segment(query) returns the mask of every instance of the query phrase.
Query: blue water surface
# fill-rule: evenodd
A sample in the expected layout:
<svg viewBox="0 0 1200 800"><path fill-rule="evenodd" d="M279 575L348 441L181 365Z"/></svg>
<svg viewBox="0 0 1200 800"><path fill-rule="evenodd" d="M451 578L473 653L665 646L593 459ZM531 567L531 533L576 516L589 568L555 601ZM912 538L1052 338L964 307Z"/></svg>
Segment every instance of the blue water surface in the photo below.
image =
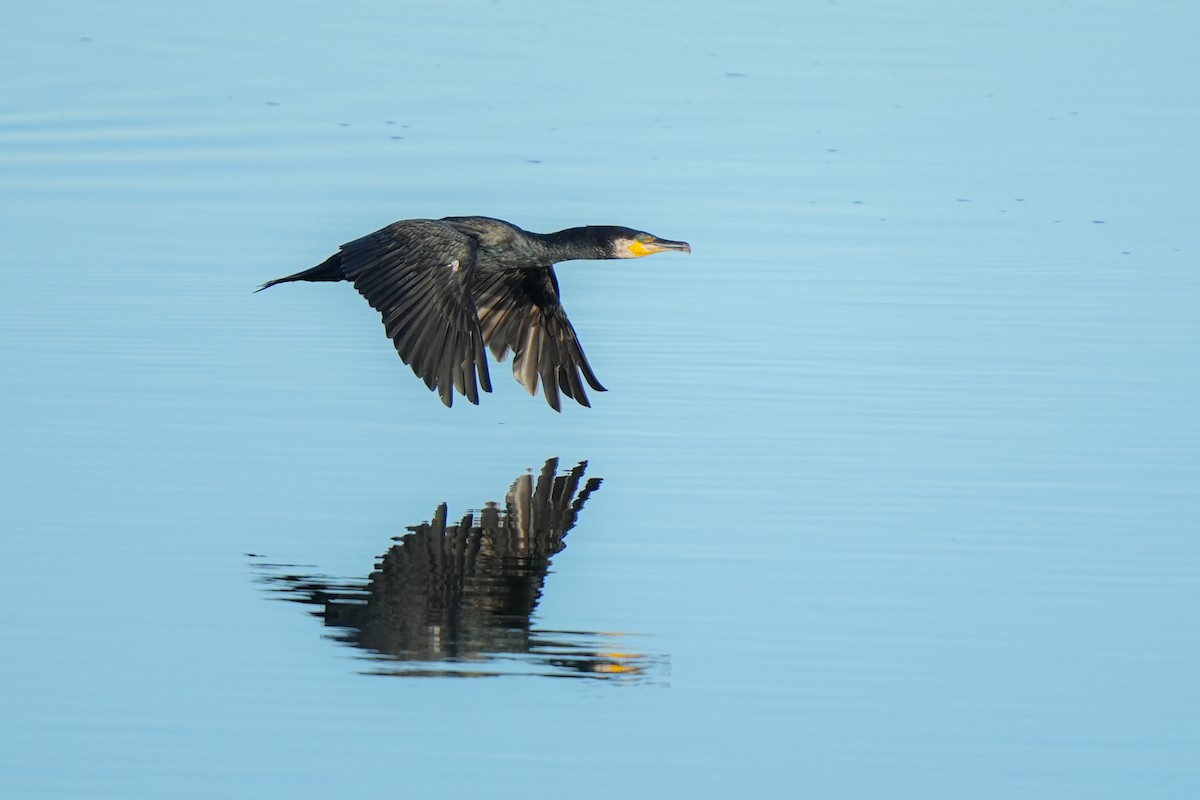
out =
<svg viewBox="0 0 1200 800"><path fill-rule="evenodd" d="M1200 642L1197 637L1200 498L1200 226L1198 13L1189 3L1018 1L988 6L935 2L563 3L513 1L177 4L64 0L9 9L0 65L0 216L5 234L0 312L0 582L5 594L0 790L4 797L245 798L381 795L518 797L1191 798L1200 794ZM582 224L624 224L692 243L693 255L562 265L563 301L607 393L557 415L494 367L495 393L448 410L399 362L374 313L348 285L292 283L253 295L259 283L317 264L342 244L398 218L492 215L541 232ZM434 530L487 552L489 502L522 543L502 570L483 556L421 573L460 599L424 640L382 636L377 621L418 607L381 589ZM552 517L521 516L544 469L559 477L587 465ZM601 479L574 514L565 512L589 479ZM387 612L361 622L368 594Z"/></svg>

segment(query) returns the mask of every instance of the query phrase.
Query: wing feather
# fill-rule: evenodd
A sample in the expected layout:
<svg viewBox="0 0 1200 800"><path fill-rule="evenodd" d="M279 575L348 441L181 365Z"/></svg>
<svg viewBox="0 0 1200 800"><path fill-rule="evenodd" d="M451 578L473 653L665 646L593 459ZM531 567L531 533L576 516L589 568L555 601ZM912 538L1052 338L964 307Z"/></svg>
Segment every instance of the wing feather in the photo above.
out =
<svg viewBox="0 0 1200 800"><path fill-rule="evenodd" d="M491 390L484 347L484 340L471 290L476 264L477 246L474 240L448 225L433 220L405 220L342 246L342 269L349 280L377 311L401 359L450 407L456 390L471 402L478 404L478 389Z"/></svg>
<svg viewBox="0 0 1200 800"><path fill-rule="evenodd" d="M514 378L532 394L536 394L539 382L548 404L557 411L561 408L560 395L564 395L585 406L591 406L579 375L596 391L605 391L592 370L559 298L556 278L551 267L542 268L503 270L477 275L471 290L479 318L479 328L485 344L500 362L512 352Z"/></svg>

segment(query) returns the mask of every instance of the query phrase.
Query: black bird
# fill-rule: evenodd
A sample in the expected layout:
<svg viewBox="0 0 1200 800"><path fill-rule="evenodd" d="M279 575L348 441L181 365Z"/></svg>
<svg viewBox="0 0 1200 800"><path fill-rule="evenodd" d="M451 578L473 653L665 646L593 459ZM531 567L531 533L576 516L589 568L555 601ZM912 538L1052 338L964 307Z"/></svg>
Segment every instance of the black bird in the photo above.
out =
<svg viewBox="0 0 1200 800"><path fill-rule="evenodd" d="M590 407L582 379L596 391L606 391L593 373L562 305L553 265L567 260L633 258L664 251L692 252L689 243L660 239L650 234L621 226L584 226L547 234L531 233L505 221L486 217L448 217L440 220L420 219L399 221L342 246L340 251L316 267L263 284L257 291L288 281L350 281L378 312L402 360L450 407L455 390L477 405L480 391L492 391L484 346L501 362L512 352L514 377L534 396L540 380L547 403L561 411L560 393Z"/></svg>

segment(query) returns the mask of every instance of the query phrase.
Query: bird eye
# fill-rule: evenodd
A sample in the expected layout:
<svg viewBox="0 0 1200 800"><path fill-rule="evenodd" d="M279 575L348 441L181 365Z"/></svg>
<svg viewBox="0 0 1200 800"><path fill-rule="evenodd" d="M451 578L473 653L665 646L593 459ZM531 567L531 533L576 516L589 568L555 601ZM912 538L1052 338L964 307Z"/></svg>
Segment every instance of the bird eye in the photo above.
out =
<svg viewBox="0 0 1200 800"><path fill-rule="evenodd" d="M640 233L635 236L635 240L639 243L646 244L652 241L653 237L644 233Z"/></svg>

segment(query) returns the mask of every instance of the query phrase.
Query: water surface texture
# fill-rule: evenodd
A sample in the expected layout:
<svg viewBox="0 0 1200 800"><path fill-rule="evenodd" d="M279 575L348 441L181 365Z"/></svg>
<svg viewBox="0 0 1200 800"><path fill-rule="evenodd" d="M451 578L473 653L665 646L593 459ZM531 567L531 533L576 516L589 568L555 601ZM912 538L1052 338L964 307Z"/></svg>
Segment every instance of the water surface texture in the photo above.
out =
<svg viewBox="0 0 1200 800"><path fill-rule="evenodd" d="M4 590L0 796L17 798L634 797L1191 798L1200 796L1199 588L1200 176L1200 12L1187 2L824 2L563 4L546 2L84 3L67 0L10 8L0 62L0 212L5 241L0 299L0 585ZM318 264L340 245L402 217L496 216L533 230L616 223L691 242L693 254L561 266L564 303L606 392L557 415L494 366L495 393L447 410L398 359L375 314L348 284L258 284Z"/></svg>
<svg viewBox="0 0 1200 800"><path fill-rule="evenodd" d="M530 474L519 475L502 503L491 502L455 523L448 521L448 509L443 502L430 521L410 526L378 560L366 581L305 574L303 566L256 561L261 583L283 599L320 608L312 614L336 631L331 638L362 649L372 663L365 671L375 674L424 677L490 677L518 674L634 680L647 679L654 661L619 644L620 635L606 632L542 631L530 627L553 556L565 548L565 536L574 526L586 500L603 482L595 477L583 482L586 462L558 476L556 459L549 459L536 479Z"/></svg>

